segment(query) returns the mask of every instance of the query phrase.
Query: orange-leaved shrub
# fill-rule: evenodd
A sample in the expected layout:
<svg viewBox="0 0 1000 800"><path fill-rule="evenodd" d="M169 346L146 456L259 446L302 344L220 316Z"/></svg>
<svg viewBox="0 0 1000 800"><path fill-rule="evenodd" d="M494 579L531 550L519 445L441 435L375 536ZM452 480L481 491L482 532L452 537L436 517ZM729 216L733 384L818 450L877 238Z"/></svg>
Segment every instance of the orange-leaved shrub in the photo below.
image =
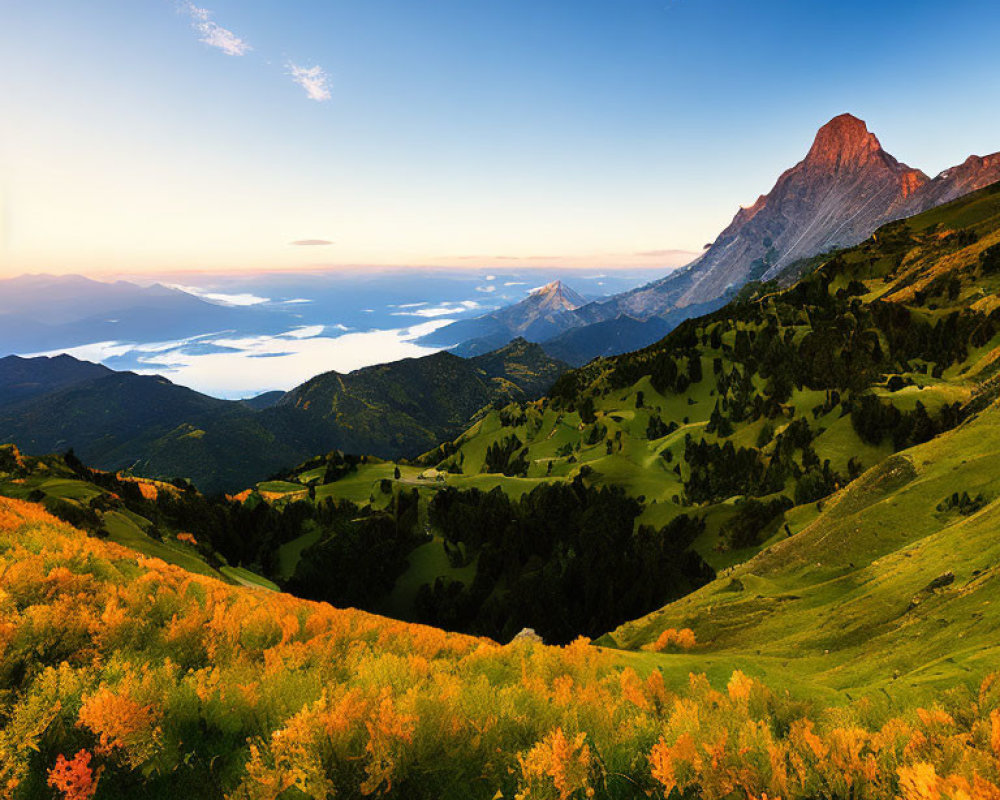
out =
<svg viewBox="0 0 1000 800"><path fill-rule="evenodd" d="M654 652L670 652L687 651L693 648L697 642L694 632L688 628L679 629L667 628L658 636L657 640L644 648Z"/></svg>
<svg viewBox="0 0 1000 800"><path fill-rule="evenodd" d="M95 773L89 765L93 755L85 750L81 750L70 760L61 755L57 757L55 765L48 773L47 784L62 793L63 800L90 800L97 791L100 774L100 769Z"/></svg>
<svg viewBox="0 0 1000 800"><path fill-rule="evenodd" d="M585 638L561 648L522 641L507 645L236 586L193 574L76 531L29 503L0 499L0 797L10 800L133 798L259 800L368 797L553 800L659 798L750 799L954 800L997 797L1000 746L1000 681L987 677L977 693L956 688L920 709L892 714L870 698L834 710L810 705L738 671L721 685L695 674L676 692L643 657L630 668L621 654L592 646Z"/></svg>

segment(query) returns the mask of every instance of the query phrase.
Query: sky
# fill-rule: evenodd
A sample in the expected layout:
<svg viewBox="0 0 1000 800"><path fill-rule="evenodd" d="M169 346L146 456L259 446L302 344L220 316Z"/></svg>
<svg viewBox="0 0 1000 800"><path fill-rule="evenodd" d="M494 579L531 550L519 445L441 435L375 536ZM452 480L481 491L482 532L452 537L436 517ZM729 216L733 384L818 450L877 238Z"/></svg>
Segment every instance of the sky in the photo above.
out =
<svg viewBox="0 0 1000 800"><path fill-rule="evenodd" d="M818 126L843 111L861 116L894 156L933 175L969 155L1000 151L1000 6L993 0L807 0L351 0L0 0L0 274L303 269L392 266L678 266L715 237L738 209L769 189L780 172L803 157Z"/></svg>

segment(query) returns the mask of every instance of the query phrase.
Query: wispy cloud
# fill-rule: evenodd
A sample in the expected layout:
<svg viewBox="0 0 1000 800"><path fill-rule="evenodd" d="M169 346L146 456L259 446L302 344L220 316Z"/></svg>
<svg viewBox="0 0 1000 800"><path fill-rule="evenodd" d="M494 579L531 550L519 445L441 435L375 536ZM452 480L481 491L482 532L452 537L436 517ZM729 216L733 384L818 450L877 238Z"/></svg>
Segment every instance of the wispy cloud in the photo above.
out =
<svg viewBox="0 0 1000 800"><path fill-rule="evenodd" d="M335 244L332 241L320 239L305 239L303 240L298 240L290 242L291 245L298 246L326 246Z"/></svg>
<svg viewBox="0 0 1000 800"><path fill-rule="evenodd" d="M332 96L330 89L330 77L320 66L306 67L301 67L290 61L287 63L288 73L294 82L303 88L310 99L319 102L324 102L330 100Z"/></svg>
<svg viewBox="0 0 1000 800"><path fill-rule="evenodd" d="M636 251L635 255L642 257L660 258L692 257L698 254L690 251L675 249L661 249L663 250Z"/></svg>
<svg viewBox="0 0 1000 800"><path fill-rule="evenodd" d="M208 291L198 287L176 284L169 284L170 287L209 301L218 304L230 306L252 306L269 302L269 298L257 296L250 293L239 293L233 294Z"/></svg>
<svg viewBox="0 0 1000 800"><path fill-rule="evenodd" d="M472 300L464 301L444 301L439 306L425 307L428 303L421 303L405 304L397 306L389 306L402 309L391 314L395 316L413 316L431 319L446 316L450 316L480 308L479 302Z"/></svg>
<svg viewBox="0 0 1000 800"><path fill-rule="evenodd" d="M231 31L219 25L211 19L213 13L190 2L186 2L181 7L182 11L190 16L193 27L198 34L201 42L218 49L230 56L243 56L252 49L249 43Z"/></svg>

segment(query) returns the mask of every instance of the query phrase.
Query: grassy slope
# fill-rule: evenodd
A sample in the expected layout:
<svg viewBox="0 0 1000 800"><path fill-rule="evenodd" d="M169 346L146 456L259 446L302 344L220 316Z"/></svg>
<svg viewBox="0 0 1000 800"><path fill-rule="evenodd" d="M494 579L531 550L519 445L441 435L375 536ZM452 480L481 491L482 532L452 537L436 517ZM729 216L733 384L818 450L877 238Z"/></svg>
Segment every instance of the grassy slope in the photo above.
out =
<svg viewBox="0 0 1000 800"><path fill-rule="evenodd" d="M195 547L176 539L177 531L165 531L162 540L149 535L153 522L122 507L98 513L109 540L147 556L159 559L197 574L219 578L234 583L249 583L277 590L275 584L245 569L225 566L218 570L208 564ZM59 455L42 458L24 458L31 471L26 477L16 478L0 469L0 495L25 500L34 492L40 492L44 498L56 498L84 508L93 500L107 494L100 486L78 479ZM12 452L11 446L0 446L1 451Z"/></svg>
<svg viewBox="0 0 1000 800"><path fill-rule="evenodd" d="M996 405L954 431L886 460L826 502L824 510L798 534L777 542L751 560L720 575L713 583L657 612L617 629L605 642L636 650L651 642L667 627L691 627L699 639L698 653L679 660L644 653L637 658L680 675L693 665L723 672L742 665L779 683L808 681L832 689L856 691L887 690L893 697L978 680L1000 654L1000 607L995 602L1000 574L1000 540L995 536L1000 517L1000 410ZM939 503L953 493L983 494L990 503L970 516L936 510ZM949 572L955 576L949 585L931 589L936 579L947 582Z"/></svg>
<svg viewBox="0 0 1000 800"><path fill-rule="evenodd" d="M1000 699L988 684L980 695L954 693L930 712L863 702L835 709L733 674L711 683L695 677L672 695L656 674L643 681L625 665L648 666L629 654L590 647L584 639L559 649L521 640L506 646L242 586L225 585L73 530L30 503L0 497L0 785L11 800L50 798L60 785L66 797L232 800L272 798L384 796L412 800L486 800L499 797L627 799L638 797L785 798L864 797L873 800L942 796L908 790L943 783L959 798L998 796L995 731ZM672 679L677 666L705 667L704 658L658 657ZM790 667L784 686L808 689Z"/></svg>

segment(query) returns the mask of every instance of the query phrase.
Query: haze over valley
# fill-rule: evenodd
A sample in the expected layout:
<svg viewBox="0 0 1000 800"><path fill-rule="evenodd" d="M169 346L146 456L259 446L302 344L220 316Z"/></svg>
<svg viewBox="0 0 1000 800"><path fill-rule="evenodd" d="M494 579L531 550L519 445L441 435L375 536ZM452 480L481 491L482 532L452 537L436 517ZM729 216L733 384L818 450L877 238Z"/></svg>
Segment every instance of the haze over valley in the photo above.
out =
<svg viewBox="0 0 1000 800"><path fill-rule="evenodd" d="M305 273L139 275L97 280L70 276L30 276L0 281L0 333L4 354L31 356L63 353L121 370L164 375L176 383L213 396L234 399L291 388L328 369L346 372L366 366L430 354L441 348L418 341L437 328L518 302L552 277L573 283L592 300L631 288L659 276L662 270L495 270L452 268L435 270L339 270ZM44 312L25 319L24 308L45 308Z"/></svg>

